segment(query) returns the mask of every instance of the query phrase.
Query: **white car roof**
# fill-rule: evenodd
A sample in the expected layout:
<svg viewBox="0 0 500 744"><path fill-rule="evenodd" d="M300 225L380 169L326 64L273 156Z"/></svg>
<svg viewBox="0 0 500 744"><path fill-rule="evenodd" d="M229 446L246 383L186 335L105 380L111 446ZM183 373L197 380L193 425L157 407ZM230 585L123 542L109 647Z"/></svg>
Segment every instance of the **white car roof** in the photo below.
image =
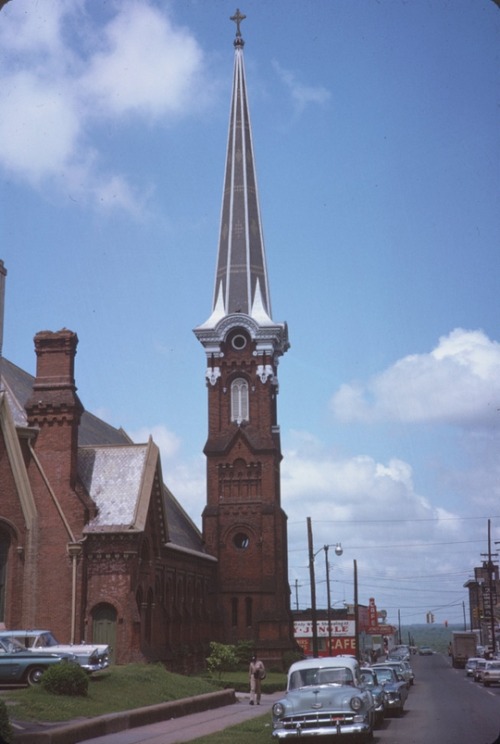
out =
<svg viewBox="0 0 500 744"><path fill-rule="evenodd" d="M289 674L295 671L303 669L308 669L312 667L317 668L324 668L339 667L348 668L352 670L359 668L357 660L350 656L335 656L333 657L325 657L311 658L295 662L291 666L289 670Z"/></svg>

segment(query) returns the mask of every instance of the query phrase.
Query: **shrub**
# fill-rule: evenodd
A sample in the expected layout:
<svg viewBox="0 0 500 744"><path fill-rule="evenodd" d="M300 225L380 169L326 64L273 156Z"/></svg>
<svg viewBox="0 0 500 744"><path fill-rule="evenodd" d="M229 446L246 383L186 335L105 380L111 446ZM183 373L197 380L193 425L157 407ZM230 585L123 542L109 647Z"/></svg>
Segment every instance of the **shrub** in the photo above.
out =
<svg viewBox="0 0 500 744"><path fill-rule="evenodd" d="M0 742L4 742L5 744L9 744L13 741L12 737L13 735L9 719L6 705L4 701L0 699Z"/></svg>
<svg viewBox="0 0 500 744"><path fill-rule="evenodd" d="M41 686L49 693L57 695L77 696L86 697L88 692L88 687L89 681L87 673L76 663L61 663L52 666L44 672L41 678Z"/></svg>
<svg viewBox="0 0 500 744"><path fill-rule="evenodd" d="M210 642L210 656L206 659L208 669L211 673L218 672L219 679L223 671L232 671L236 669L237 665L237 657L236 650L234 645L228 645L215 642Z"/></svg>

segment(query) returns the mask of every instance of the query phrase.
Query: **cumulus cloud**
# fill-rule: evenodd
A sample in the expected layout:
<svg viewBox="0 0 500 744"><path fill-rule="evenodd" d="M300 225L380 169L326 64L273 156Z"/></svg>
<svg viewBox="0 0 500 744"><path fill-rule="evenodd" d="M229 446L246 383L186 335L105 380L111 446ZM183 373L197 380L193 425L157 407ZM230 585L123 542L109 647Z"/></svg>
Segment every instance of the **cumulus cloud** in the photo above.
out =
<svg viewBox="0 0 500 744"><path fill-rule="evenodd" d="M365 383L354 382L341 386L331 400L331 407L336 417L342 421L374 422L384 421L445 423L465 428L478 428L498 425L498 403L500 399L500 344L489 339L483 331L457 328L448 335L440 338L437 347L428 353L410 355L398 361L391 367Z"/></svg>
<svg viewBox="0 0 500 744"><path fill-rule="evenodd" d="M130 432L129 436L135 443L147 442L150 436L158 447L160 451L162 462L170 459L174 457L178 454L180 446L180 442L179 438L162 424L158 424L151 427L142 427L134 432Z"/></svg>
<svg viewBox="0 0 500 744"><path fill-rule="evenodd" d="M278 75L289 91L295 106L300 113L305 108L310 104L316 104L323 105L330 99L330 93L325 87L317 85L315 86L309 86L300 82L292 72L281 67L277 61L273 61L274 68Z"/></svg>
<svg viewBox="0 0 500 744"><path fill-rule="evenodd" d="M139 212L142 205L123 174L105 171L91 125L114 118L117 127L124 126L126 115L140 117L147 122L186 115L200 106L202 84L202 50L186 29L176 27L166 14L146 1L128 0L113 6L115 14L99 25L94 25L83 0L55 0L34 4L26 0L17 0L4 9L0 26L0 40L3 56L0 72L0 166L12 175L39 188L55 187L101 207L116 207Z"/></svg>
<svg viewBox="0 0 500 744"><path fill-rule="evenodd" d="M395 590L390 581L398 580L404 592L404 578L421 574L427 577L426 588L434 586L433 575L444 573L442 551L432 545L448 544L457 546L456 555L448 548L448 571L464 572L465 563L461 541L470 539L470 532L456 514L440 505L434 505L415 488L411 464L401 459L391 458L382 463L368 455L342 455L328 449L307 432L293 432L282 462L282 504L288 516L288 527L291 581L296 580L301 588L301 604L308 607L309 567L307 517L311 518L315 553L322 553L316 560L316 576L319 606L325 606L324 559L321 546L341 543L344 551L342 558L332 555L332 595L338 600L341 589L336 583L345 584L347 600L352 602L352 561L357 560L362 603L374 595L385 605ZM452 585L458 596L461 589L460 579L458 588Z"/></svg>

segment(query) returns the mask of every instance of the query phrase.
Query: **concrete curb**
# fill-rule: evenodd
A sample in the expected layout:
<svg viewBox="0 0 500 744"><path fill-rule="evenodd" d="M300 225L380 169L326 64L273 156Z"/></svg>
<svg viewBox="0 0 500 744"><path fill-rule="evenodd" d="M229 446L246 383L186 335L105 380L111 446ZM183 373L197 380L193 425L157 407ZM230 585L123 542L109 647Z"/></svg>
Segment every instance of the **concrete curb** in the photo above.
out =
<svg viewBox="0 0 500 744"><path fill-rule="evenodd" d="M234 689L228 689L198 696L98 717L91 719L84 719L73 721L67 724L54 724L52 728L48 729L29 730L14 734L13 739L14 744L72 744L89 739L116 733L133 728L187 715L236 703L236 697Z"/></svg>

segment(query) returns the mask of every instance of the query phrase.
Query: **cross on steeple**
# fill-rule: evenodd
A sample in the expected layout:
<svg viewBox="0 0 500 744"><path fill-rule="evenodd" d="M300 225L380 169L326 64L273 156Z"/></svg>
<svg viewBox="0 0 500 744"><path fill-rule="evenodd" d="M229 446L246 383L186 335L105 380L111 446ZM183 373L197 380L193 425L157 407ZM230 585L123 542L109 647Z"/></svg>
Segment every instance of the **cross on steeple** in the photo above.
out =
<svg viewBox="0 0 500 744"><path fill-rule="evenodd" d="M243 20L246 19L246 15L242 14L238 8L234 16L230 17L230 20L234 21L236 23L237 29L236 35L237 37L241 37L240 25Z"/></svg>

